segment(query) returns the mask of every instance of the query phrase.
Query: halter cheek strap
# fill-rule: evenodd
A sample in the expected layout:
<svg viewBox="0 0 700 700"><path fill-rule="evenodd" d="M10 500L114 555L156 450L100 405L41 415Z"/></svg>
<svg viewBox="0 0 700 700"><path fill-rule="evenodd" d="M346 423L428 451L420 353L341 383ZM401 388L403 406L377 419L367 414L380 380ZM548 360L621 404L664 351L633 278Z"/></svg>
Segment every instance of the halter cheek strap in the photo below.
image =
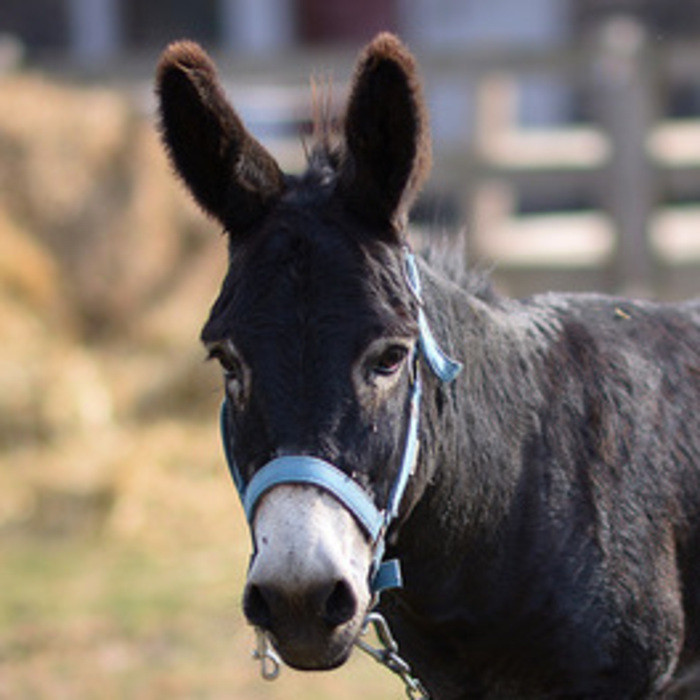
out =
<svg viewBox="0 0 700 700"><path fill-rule="evenodd" d="M264 494L273 487L282 484L311 484L328 492L350 512L368 536L373 548L373 562L370 574L370 588L375 595L385 589L400 587L402 583L399 560L384 560L385 536L392 521L397 517L405 489L416 465L419 445L419 423L421 396L420 374L416 371L411 390L409 414L401 463L384 509L377 508L371 496L354 480L331 463L309 455L293 455L276 458L264 465L246 484L234 458L230 429L229 405L225 400L222 405L220 420L223 445L230 472L242 502L246 516L251 526L257 505ZM443 382L452 382L461 371L462 365L445 354L432 333L424 313L419 273L413 253L405 250L406 281L419 304L419 340L414 359L416 366L421 355L434 374Z"/></svg>
<svg viewBox="0 0 700 700"><path fill-rule="evenodd" d="M410 289L419 303L418 321L419 325L419 342L423 356L434 374L444 383L449 383L457 377L463 368L461 363L450 358L440 347L432 332L425 315L421 281L415 257L408 249L405 254L406 276Z"/></svg>

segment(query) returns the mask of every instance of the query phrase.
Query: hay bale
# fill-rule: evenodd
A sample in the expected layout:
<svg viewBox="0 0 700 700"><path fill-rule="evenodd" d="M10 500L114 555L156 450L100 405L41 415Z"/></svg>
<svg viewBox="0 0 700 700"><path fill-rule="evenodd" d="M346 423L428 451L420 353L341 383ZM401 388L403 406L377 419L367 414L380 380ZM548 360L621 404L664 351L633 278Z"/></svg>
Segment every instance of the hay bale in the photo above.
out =
<svg viewBox="0 0 700 700"><path fill-rule="evenodd" d="M59 86L36 76L12 76L2 81L3 99L0 103L0 206L49 250L65 274L67 289L88 337L123 333L143 311L158 303L175 283L199 249L209 239L210 229L174 181L151 123L140 118L126 96L116 91Z"/></svg>

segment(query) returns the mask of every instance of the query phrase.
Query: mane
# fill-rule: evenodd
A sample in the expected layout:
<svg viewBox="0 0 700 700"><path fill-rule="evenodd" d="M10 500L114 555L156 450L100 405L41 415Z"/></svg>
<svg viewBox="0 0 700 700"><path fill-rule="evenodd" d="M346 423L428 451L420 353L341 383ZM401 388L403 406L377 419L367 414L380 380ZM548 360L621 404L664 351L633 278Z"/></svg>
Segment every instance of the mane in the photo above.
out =
<svg viewBox="0 0 700 700"><path fill-rule="evenodd" d="M437 230L431 230L427 237L426 244L420 249L420 254L430 267L435 270L438 274L470 295L488 303L495 304L501 302L501 297L495 289L491 279L490 270L470 267L466 262L465 243L465 235L462 230L456 235L451 235L446 232Z"/></svg>
<svg viewBox="0 0 700 700"><path fill-rule="evenodd" d="M327 182L331 175L335 180L342 157L343 151L342 131L340 122L333 111L333 81L329 74L318 76L311 74L310 80L312 121L311 126L311 140L309 145L302 137L302 144L306 155L307 167L304 179L316 181Z"/></svg>

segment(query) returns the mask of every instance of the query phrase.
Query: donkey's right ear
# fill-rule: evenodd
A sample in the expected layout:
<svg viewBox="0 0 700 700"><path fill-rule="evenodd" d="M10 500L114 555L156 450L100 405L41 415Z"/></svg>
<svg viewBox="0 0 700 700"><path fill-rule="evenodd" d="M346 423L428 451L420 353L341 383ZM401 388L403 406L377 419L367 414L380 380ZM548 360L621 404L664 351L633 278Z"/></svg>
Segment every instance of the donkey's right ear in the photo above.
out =
<svg viewBox="0 0 700 700"><path fill-rule="evenodd" d="M247 130L225 96L212 61L200 46L193 42L181 41L170 45L162 55L157 69L156 90L158 98L161 136L174 167L205 212L219 220L233 234L244 231L261 218L284 189L284 177L275 160Z"/></svg>

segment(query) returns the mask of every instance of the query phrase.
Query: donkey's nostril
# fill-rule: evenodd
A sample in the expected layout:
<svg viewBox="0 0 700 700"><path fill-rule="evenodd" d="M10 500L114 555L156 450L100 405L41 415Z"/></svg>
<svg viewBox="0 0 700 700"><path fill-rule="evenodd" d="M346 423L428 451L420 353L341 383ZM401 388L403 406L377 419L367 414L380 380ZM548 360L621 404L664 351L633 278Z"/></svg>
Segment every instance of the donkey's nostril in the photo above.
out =
<svg viewBox="0 0 700 700"><path fill-rule="evenodd" d="M315 619L333 629L347 622L353 618L358 608L357 599L349 583L342 578L327 585L309 589L305 592L291 591L281 592L276 587L261 584L249 583L246 588L243 601L243 612L251 625L270 631L281 622L300 616L310 621Z"/></svg>
<svg viewBox="0 0 700 700"><path fill-rule="evenodd" d="M349 584L344 580L338 580L332 587L323 607L323 618L326 623L332 627L337 627L351 620L355 614L357 609L357 600Z"/></svg>
<svg viewBox="0 0 700 700"><path fill-rule="evenodd" d="M249 584L246 588L243 603L243 610L246 617L251 624L262 629L269 630L271 626L272 618L272 613L269 599L269 595L264 588L254 584Z"/></svg>

